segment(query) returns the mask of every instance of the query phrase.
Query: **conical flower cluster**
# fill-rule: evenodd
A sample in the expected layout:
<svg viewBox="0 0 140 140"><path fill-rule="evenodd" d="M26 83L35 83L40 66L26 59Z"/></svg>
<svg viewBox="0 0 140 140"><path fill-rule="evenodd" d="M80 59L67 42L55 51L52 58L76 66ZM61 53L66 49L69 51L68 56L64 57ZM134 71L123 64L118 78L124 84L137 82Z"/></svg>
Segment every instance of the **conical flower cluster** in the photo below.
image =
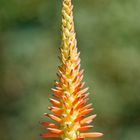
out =
<svg viewBox="0 0 140 140"><path fill-rule="evenodd" d="M82 83L83 75L83 70L80 70L80 60L79 56L80 54L77 50L77 44L76 37L74 29L73 12L72 13L73 7L71 0L63 0L62 9L62 42L60 50L61 54L60 58L61 64L59 67L58 71L58 80L55 84L55 88L52 88L52 93L53 91L54 98L50 98L50 102L52 103L52 107L47 108L53 113L49 114L46 113L45 115L57 123L47 122L41 122L41 124L47 128L47 132L40 135L43 137L59 137L63 139L64 140L81 140L87 137L90 138L94 138L102 136L102 133L94 132L88 133L90 132L82 132L88 130L94 126L90 125L89 125L96 116L97 115L85 116L93 110L93 108L91 108L92 104L87 104L88 98L87 98L89 94L88 92L88 88L84 88L85 83L83 81Z"/></svg>

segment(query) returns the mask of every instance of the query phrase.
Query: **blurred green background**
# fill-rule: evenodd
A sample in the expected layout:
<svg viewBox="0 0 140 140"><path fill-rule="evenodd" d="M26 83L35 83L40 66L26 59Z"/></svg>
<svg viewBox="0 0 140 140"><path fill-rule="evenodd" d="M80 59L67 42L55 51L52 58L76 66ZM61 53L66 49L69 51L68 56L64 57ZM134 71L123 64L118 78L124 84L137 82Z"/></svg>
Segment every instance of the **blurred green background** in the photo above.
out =
<svg viewBox="0 0 140 140"><path fill-rule="evenodd" d="M90 102L92 102L95 109L93 113L97 113L98 117L94 120L95 127L93 130L101 132L105 134L100 140L140 140L140 0L73 0L74 6L75 29L77 33L78 47L81 53L82 66L85 70L85 77L86 85L90 87ZM59 62L57 57L59 54L58 48L60 47L61 38L60 34L61 12L61 0L0 0L0 140L44 140L38 135L45 130L37 123L41 120L47 120L43 115L44 112L48 112L47 108L50 104L47 98L51 97L51 93L50 88L53 87Z"/></svg>

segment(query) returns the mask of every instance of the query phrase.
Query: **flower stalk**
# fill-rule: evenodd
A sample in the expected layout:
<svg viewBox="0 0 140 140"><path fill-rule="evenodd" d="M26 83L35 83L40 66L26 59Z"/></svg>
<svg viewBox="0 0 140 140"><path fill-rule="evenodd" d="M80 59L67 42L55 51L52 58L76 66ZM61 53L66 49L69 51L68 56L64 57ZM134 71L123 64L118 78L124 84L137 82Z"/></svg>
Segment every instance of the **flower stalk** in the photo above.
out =
<svg viewBox="0 0 140 140"><path fill-rule="evenodd" d="M53 114L47 114L46 112L45 116L46 116L56 122L57 123L45 122L41 122L42 125L46 127L48 131L46 133L42 133L41 136L44 137L49 137L62 138L62 140L81 140L85 138L94 138L99 137L103 135L102 133L96 132L84 133L83 131L89 130L94 126L90 125L89 125L96 116L97 115L85 116L93 110L93 108L91 108L92 104L87 104L88 98L87 98L89 94L88 92L88 88L84 88L85 83L83 81L82 83L83 77L83 70L80 69L80 60L79 56L80 54L77 49L77 45L76 36L74 28L73 11L73 6L71 2L71 0L62 0L62 42L60 50L60 58L61 64L58 69L58 81L55 82L55 88L52 88L52 93L53 91L54 98L50 98L50 103L51 101L52 106L48 108L52 113Z"/></svg>

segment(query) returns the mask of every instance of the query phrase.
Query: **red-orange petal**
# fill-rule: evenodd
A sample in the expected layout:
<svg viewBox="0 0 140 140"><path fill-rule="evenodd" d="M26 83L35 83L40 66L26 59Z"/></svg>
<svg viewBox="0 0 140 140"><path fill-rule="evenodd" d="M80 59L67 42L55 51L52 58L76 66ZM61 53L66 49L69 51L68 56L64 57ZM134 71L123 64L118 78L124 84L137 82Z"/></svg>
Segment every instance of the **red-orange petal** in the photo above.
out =
<svg viewBox="0 0 140 140"><path fill-rule="evenodd" d="M58 65L59 72L60 70L62 74L64 71L63 67L59 66Z"/></svg>
<svg viewBox="0 0 140 140"><path fill-rule="evenodd" d="M62 109L61 109L57 107L48 107L49 110L53 113L60 115L62 113Z"/></svg>
<svg viewBox="0 0 140 140"><path fill-rule="evenodd" d="M62 92L61 90L56 90L58 89L51 88L52 91L55 95L60 96Z"/></svg>
<svg viewBox="0 0 140 140"><path fill-rule="evenodd" d="M92 116L87 117L80 121L80 123L81 125L85 125L91 123L92 121L96 116L96 114L94 115L90 115Z"/></svg>
<svg viewBox="0 0 140 140"><path fill-rule="evenodd" d="M86 99L84 98L88 97L89 93L85 93L87 94L83 94L77 97L80 97L80 99Z"/></svg>
<svg viewBox="0 0 140 140"><path fill-rule="evenodd" d="M52 119L52 120L56 120L55 121L60 123L60 122L63 120L58 117L54 115L45 113L45 117L46 116Z"/></svg>
<svg viewBox="0 0 140 140"><path fill-rule="evenodd" d="M85 115L89 113L94 109L92 108L88 109L86 109L80 112L79 115Z"/></svg>
<svg viewBox="0 0 140 140"><path fill-rule="evenodd" d="M63 134L63 131L59 129L53 128L46 128L52 133L59 134Z"/></svg>
<svg viewBox="0 0 140 140"><path fill-rule="evenodd" d="M84 71L84 70L83 68L80 72L80 75L83 75Z"/></svg>
<svg viewBox="0 0 140 140"><path fill-rule="evenodd" d="M60 87L58 86L57 86L56 89L62 91L64 90Z"/></svg>
<svg viewBox="0 0 140 140"><path fill-rule="evenodd" d="M75 140L84 140L84 138L78 138Z"/></svg>
<svg viewBox="0 0 140 140"><path fill-rule="evenodd" d="M41 125L42 123L42 125L47 127L58 128L58 126L53 123L47 122L40 122Z"/></svg>
<svg viewBox="0 0 140 140"><path fill-rule="evenodd" d="M85 84L85 82L82 82L80 86L80 88L83 88Z"/></svg>
<svg viewBox="0 0 140 140"><path fill-rule="evenodd" d="M59 134L49 133L43 133L41 134L40 135L40 136L45 137L53 137L57 138L61 136Z"/></svg>
<svg viewBox="0 0 140 140"><path fill-rule="evenodd" d="M82 111L86 109L87 109L92 106L92 103L89 104L81 108L80 111Z"/></svg>
<svg viewBox="0 0 140 140"><path fill-rule="evenodd" d="M73 70L71 70L69 74L71 77L73 74Z"/></svg>
<svg viewBox="0 0 140 140"><path fill-rule="evenodd" d="M61 75L61 76L64 81L68 81L67 80L66 74L65 76L63 72Z"/></svg>
<svg viewBox="0 0 140 140"><path fill-rule="evenodd" d="M70 107L68 103L66 102L63 103L66 109L70 109Z"/></svg>
<svg viewBox="0 0 140 140"><path fill-rule="evenodd" d="M76 106L75 109L76 110L80 108L86 103L88 99L84 99L86 100L80 100Z"/></svg>
<svg viewBox="0 0 140 140"><path fill-rule="evenodd" d="M84 138L95 138L103 136L103 134L102 133L94 132L92 133L80 133L80 136Z"/></svg>
<svg viewBox="0 0 140 140"><path fill-rule="evenodd" d="M81 120L84 116L80 116L78 117L73 121L76 122L77 122Z"/></svg>
<svg viewBox="0 0 140 140"><path fill-rule="evenodd" d="M59 107L61 103L60 102L60 101L50 98L50 102L55 106Z"/></svg>
<svg viewBox="0 0 140 140"><path fill-rule="evenodd" d="M79 84L78 85L75 89L79 89L83 88L83 87L85 84L85 82L83 82Z"/></svg>
<svg viewBox="0 0 140 140"><path fill-rule="evenodd" d="M77 95L81 95L87 92L89 88L88 87L84 89L79 91L80 92L74 93Z"/></svg>
<svg viewBox="0 0 140 140"><path fill-rule="evenodd" d="M85 82L78 84L76 88L75 89L74 93L72 94L75 94L84 86Z"/></svg>
<svg viewBox="0 0 140 140"><path fill-rule="evenodd" d="M74 99L73 104L74 105L79 101L80 97L78 97Z"/></svg>
<svg viewBox="0 0 140 140"><path fill-rule="evenodd" d="M74 111L74 108L71 108L70 113L70 115L72 115Z"/></svg>
<svg viewBox="0 0 140 140"><path fill-rule="evenodd" d="M79 63L74 69L75 70L79 69L80 65L79 67Z"/></svg>
<svg viewBox="0 0 140 140"><path fill-rule="evenodd" d="M85 126L78 128L78 131L83 131L87 130L91 128L93 128L93 126L91 125L87 125L89 126Z"/></svg>
<svg viewBox="0 0 140 140"><path fill-rule="evenodd" d="M56 86L62 87L61 86L61 84L57 81L55 81Z"/></svg>
<svg viewBox="0 0 140 140"><path fill-rule="evenodd" d="M83 79L83 75L81 75L78 79L77 83L78 81L80 83ZM80 76L80 73L79 74Z"/></svg>
<svg viewBox="0 0 140 140"><path fill-rule="evenodd" d="M78 76L77 76L73 79L72 83L75 83L77 80Z"/></svg>

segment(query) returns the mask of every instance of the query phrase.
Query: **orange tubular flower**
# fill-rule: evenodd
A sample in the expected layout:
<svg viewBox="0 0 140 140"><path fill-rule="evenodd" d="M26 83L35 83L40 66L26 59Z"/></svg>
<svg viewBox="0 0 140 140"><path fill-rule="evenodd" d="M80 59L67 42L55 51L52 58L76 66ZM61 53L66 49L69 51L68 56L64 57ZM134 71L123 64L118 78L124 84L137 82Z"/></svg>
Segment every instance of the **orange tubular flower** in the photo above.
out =
<svg viewBox="0 0 140 140"><path fill-rule="evenodd" d="M56 121L56 124L48 122L40 122L43 126L47 127L47 132L40 135L43 137L59 137L63 139L64 140L82 140L85 138L94 138L99 137L103 135L102 133L95 132L87 133L83 133L83 131L88 130L94 126L90 125L89 125L96 116L97 115L85 116L93 110L93 108L90 108L92 104L87 104L86 106L87 100L87 96L90 94L88 92L87 94L88 88L83 88L85 83L83 81L82 83L83 75L83 70L80 70L80 60L79 55L81 54L77 52L77 44L76 37L74 29L73 13L72 11L73 7L71 1L72 0L63 0L62 9L62 45L60 49L61 55L60 59L61 63L60 67L59 65L58 79L59 80L55 82L56 87L51 89L54 95L54 99L51 98L50 101L52 103L52 107L47 108L54 114L47 114L46 112L45 116L46 116L55 121Z"/></svg>

